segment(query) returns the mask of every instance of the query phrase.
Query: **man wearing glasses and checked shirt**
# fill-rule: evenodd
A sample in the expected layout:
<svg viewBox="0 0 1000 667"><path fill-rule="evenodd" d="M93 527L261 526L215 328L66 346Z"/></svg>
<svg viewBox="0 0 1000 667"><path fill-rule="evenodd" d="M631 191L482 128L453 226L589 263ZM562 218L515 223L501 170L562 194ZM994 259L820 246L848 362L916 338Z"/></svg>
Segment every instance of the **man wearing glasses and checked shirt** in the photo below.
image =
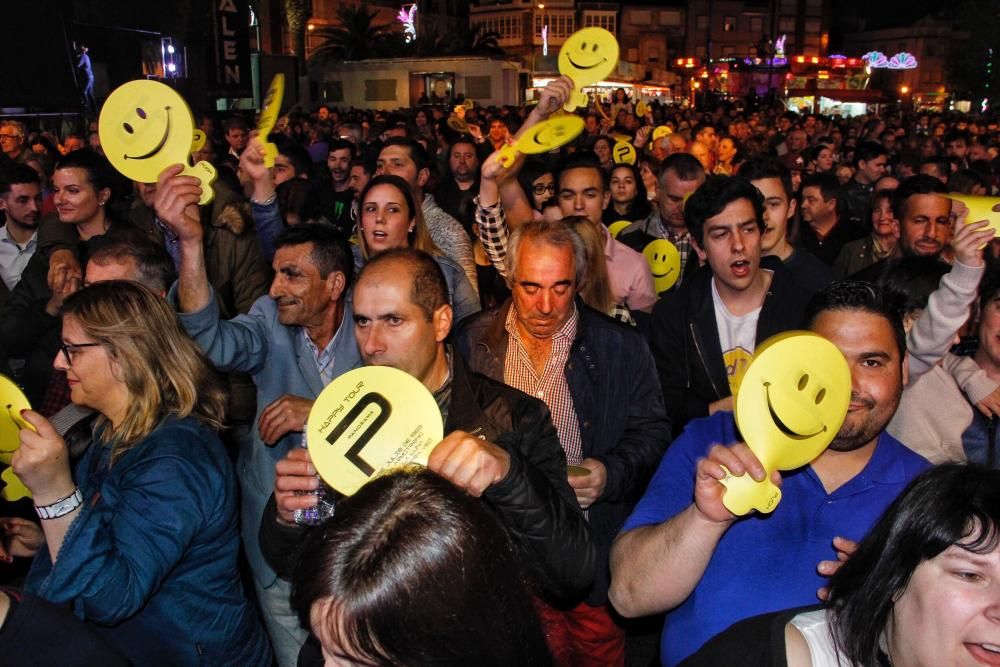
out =
<svg viewBox="0 0 1000 667"><path fill-rule="evenodd" d="M24 163L30 153L30 149L25 146L25 127L23 123L13 120L0 121L0 151L3 155L0 158L0 165L9 161Z"/></svg>

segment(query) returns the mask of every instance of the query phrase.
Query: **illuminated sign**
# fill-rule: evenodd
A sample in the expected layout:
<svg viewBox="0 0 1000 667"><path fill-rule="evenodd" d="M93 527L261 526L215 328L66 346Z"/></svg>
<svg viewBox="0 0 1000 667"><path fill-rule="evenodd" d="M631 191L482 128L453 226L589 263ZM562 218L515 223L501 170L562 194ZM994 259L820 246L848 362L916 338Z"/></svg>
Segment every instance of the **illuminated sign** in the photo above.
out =
<svg viewBox="0 0 1000 667"><path fill-rule="evenodd" d="M414 3L407 8L405 5L401 8L397 16L397 20L403 24L404 32L404 39L405 43L410 43L416 39L417 34L415 20L416 22L417 4Z"/></svg>
<svg viewBox="0 0 1000 667"><path fill-rule="evenodd" d="M915 69L918 65L916 58L912 54L905 52L900 52L889 58L884 53L877 51L871 51L862 56L862 60L866 61L869 68L876 69L892 69L896 70L909 69Z"/></svg>

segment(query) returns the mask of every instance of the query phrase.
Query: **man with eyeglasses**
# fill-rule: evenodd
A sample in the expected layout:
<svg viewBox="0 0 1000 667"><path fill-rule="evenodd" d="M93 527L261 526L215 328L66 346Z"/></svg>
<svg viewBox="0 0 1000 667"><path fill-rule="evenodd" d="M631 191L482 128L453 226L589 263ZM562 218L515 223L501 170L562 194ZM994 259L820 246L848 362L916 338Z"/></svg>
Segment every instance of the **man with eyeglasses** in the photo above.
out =
<svg viewBox="0 0 1000 667"><path fill-rule="evenodd" d="M0 159L0 164L10 161L24 163L30 153L30 148L25 146L25 127L23 123L13 120L0 121L0 151L2 155Z"/></svg>

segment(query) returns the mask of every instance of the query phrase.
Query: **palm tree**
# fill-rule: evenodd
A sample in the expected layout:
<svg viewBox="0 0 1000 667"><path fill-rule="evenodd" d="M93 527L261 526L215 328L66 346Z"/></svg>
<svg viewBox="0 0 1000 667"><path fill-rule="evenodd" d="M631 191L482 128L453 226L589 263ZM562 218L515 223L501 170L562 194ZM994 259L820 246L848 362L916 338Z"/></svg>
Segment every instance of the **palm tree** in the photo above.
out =
<svg viewBox="0 0 1000 667"><path fill-rule="evenodd" d="M390 24L374 25L377 12L369 12L362 7L342 7L337 10L338 26L319 28L315 32L322 41L312 54L309 64L316 66L329 62L352 60L362 60L386 55L398 40L392 32Z"/></svg>
<svg viewBox="0 0 1000 667"><path fill-rule="evenodd" d="M487 30L485 24L480 23L474 26L464 25L458 30L455 36L455 41L454 53L464 55L493 56L503 56L507 54L499 45L500 34L495 31Z"/></svg>
<svg viewBox="0 0 1000 667"><path fill-rule="evenodd" d="M311 15L311 0L284 0L286 19L292 39L292 52L296 57L298 70L301 74L305 74L305 46L307 23Z"/></svg>

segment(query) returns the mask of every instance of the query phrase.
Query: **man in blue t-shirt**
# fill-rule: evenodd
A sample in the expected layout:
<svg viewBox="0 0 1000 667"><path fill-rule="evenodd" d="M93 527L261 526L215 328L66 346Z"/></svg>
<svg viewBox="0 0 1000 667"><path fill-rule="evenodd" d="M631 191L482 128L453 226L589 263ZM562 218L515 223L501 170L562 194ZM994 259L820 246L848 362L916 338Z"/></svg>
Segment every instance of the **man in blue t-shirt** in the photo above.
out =
<svg viewBox="0 0 1000 667"><path fill-rule="evenodd" d="M733 516L722 503L724 466L738 476L746 472L760 482L766 474L756 457L740 438L731 412L720 412L692 422L669 449L646 492L612 548L610 600L622 615L632 617L668 611L661 643L661 664L674 666L701 647L708 639L737 621L762 613L813 603L833 565L839 551L850 550L845 540L859 541L890 502L928 463L883 431L898 406L904 380L905 338L900 317L886 302L880 291L865 282L837 283L815 295L807 309L809 328L834 343L846 357L852 376L851 401L845 421L829 448L809 465L782 475L773 472L772 481L782 483L782 501L770 515Z"/></svg>

